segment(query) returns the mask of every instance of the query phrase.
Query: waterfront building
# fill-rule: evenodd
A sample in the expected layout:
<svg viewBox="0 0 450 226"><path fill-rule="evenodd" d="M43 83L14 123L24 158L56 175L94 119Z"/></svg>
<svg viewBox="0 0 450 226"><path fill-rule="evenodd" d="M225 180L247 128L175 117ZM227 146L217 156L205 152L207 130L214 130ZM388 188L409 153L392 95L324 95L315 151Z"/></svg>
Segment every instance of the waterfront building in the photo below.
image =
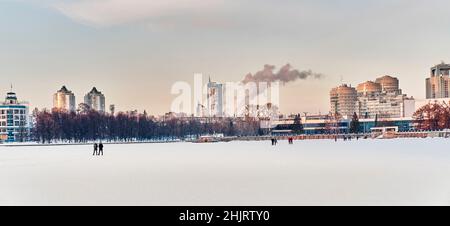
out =
<svg viewBox="0 0 450 226"><path fill-rule="evenodd" d="M381 118L394 118L411 117L415 110L415 102L414 98L406 96L399 87L399 80L394 77L386 75L376 79L375 82L369 81L359 84L355 89L347 85L342 85L334 89L330 92L331 106L331 113L334 115L338 115L344 118L351 118L355 112L360 118L368 119Z"/></svg>
<svg viewBox="0 0 450 226"><path fill-rule="evenodd" d="M450 88L449 84L450 82L450 76L449 78L450 70L450 64L446 64L443 62L440 64L436 65L430 69L430 77L426 79L426 98L428 99L432 99L449 98Z"/></svg>
<svg viewBox="0 0 450 226"><path fill-rule="evenodd" d="M66 86L64 86L54 94L53 99L53 107L58 110L61 110L73 112L76 111L76 106L75 95L71 91L66 88Z"/></svg>
<svg viewBox="0 0 450 226"><path fill-rule="evenodd" d="M356 111L357 113L357 90L354 88L346 84L344 84L340 86L332 89L330 92L331 114L335 115L339 115L343 117L351 117Z"/></svg>
<svg viewBox="0 0 450 226"><path fill-rule="evenodd" d="M411 117L414 112L415 106L415 99L403 94L399 86L399 80L391 76L387 75L377 78L374 82L370 81L362 83L358 85L358 114L360 118L369 118L373 119L377 117L380 118L394 118Z"/></svg>
<svg viewBox="0 0 450 226"><path fill-rule="evenodd" d="M358 96L358 114L360 118L373 118L377 117L382 118L393 118L410 117L414 113L415 103L414 98L403 95L397 95L393 93L380 93L377 95L364 95Z"/></svg>
<svg viewBox="0 0 450 226"><path fill-rule="evenodd" d="M387 75L380 77L375 80L375 83L380 84L381 87L383 92L386 93L394 94L399 95L403 92L401 90L399 87L399 81L397 78Z"/></svg>
<svg viewBox="0 0 450 226"><path fill-rule="evenodd" d="M379 83L374 82L370 81L368 81L363 83L362 83L357 86L357 90L358 96L375 96L383 92L382 85Z"/></svg>
<svg viewBox="0 0 450 226"><path fill-rule="evenodd" d="M84 99L84 103L92 110L93 110L104 113L106 112L105 107L105 96L99 91L98 91L96 87L93 87L91 91L85 95Z"/></svg>
<svg viewBox="0 0 450 226"><path fill-rule="evenodd" d="M301 117L302 127L303 125L304 134L309 135L332 134L345 134L350 132L350 126L352 119L350 118L343 118L336 120L328 115L310 115ZM398 132L407 132L415 130L413 118L409 117L403 117L401 118L396 118L380 119L376 118L366 119L359 119L359 133L363 134L367 134L371 133L373 128L384 127L398 127ZM272 130L276 131L283 128L288 128L289 125L293 125L295 119L291 118L283 118L272 122Z"/></svg>
<svg viewBox="0 0 450 226"><path fill-rule="evenodd" d="M21 141L26 141L29 136L31 126L30 123L29 108L28 103L24 102L19 102L17 98L16 93L12 92L8 92L4 102L0 106L0 141L10 142Z"/></svg>

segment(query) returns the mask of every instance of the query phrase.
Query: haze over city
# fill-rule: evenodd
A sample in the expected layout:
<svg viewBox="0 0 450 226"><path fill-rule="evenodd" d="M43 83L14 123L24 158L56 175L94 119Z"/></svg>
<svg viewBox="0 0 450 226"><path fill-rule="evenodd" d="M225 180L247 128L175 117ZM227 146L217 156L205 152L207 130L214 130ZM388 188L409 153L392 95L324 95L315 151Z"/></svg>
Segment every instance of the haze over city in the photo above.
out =
<svg viewBox="0 0 450 226"><path fill-rule="evenodd" d="M341 83L357 84L386 74L398 77L404 93L419 99L425 99L425 80L428 76L430 67L443 61L449 61L450 47L447 43L450 38L450 15L447 11L450 2L438 0L426 1L385 1L292 1L258 0L236 1L213 0L155 1L134 0L124 1L111 0L67 1L4 0L0 4L0 92L6 93L12 84L20 99L29 101L33 107L52 108L52 94L65 85L75 93L78 102L82 101L83 96L95 86L107 96L107 104L116 104L118 110L146 110L155 114L167 112L174 97L170 92L171 85L178 81L192 82L194 73L202 73L219 82L240 81L248 74L262 70L266 64L276 66L277 70L288 63L300 71L311 70L324 76L313 77L288 83L281 90L281 111L286 113L293 112L329 112L330 106L328 94L331 88Z"/></svg>

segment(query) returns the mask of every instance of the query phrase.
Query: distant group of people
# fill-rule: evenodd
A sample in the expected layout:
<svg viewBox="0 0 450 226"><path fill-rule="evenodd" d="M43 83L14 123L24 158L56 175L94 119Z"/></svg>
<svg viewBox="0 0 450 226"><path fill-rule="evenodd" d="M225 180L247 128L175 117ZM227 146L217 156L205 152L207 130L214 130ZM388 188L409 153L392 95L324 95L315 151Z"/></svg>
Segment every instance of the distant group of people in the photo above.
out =
<svg viewBox="0 0 450 226"><path fill-rule="evenodd" d="M278 144L278 140L276 138L272 138L271 140L272 144L272 146L276 146Z"/></svg>
<svg viewBox="0 0 450 226"><path fill-rule="evenodd" d="M288 139L288 143L290 144L294 144L294 138L290 137Z"/></svg>
<svg viewBox="0 0 450 226"><path fill-rule="evenodd" d="M95 155L99 156L97 155L102 155L103 157L103 152L104 144L103 146L102 142L98 143L100 144L94 143L94 150L93 154L95 157Z"/></svg>
<svg viewBox="0 0 450 226"><path fill-rule="evenodd" d="M343 136L343 140L345 141L349 140L347 141L350 141L355 138L352 138L352 136L349 136L347 137L348 136ZM363 136L362 139L368 139L368 138L367 136ZM338 138L339 137L335 136L335 140L337 143ZM356 140L359 140L360 138L360 136L356 136Z"/></svg>
<svg viewBox="0 0 450 226"><path fill-rule="evenodd" d="M272 146L276 146L278 143L278 142L277 138L272 138L271 140ZM294 138L290 137L288 139L288 143L290 144L294 144Z"/></svg>

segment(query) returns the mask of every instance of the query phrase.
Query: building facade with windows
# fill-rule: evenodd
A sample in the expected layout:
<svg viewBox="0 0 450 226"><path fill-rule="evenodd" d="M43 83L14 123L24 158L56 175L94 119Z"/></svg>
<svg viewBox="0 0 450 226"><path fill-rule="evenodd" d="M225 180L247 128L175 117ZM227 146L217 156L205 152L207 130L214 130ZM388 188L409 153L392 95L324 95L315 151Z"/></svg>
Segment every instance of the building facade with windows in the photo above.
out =
<svg viewBox="0 0 450 226"><path fill-rule="evenodd" d="M85 95L84 99L84 103L92 110L99 111L97 112L105 113L106 111L105 96L99 91L98 91L96 87L93 87L93 88L90 92Z"/></svg>
<svg viewBox="0 0 450 226"><path fill-rule="evenodd" d="M31 126L30 124L29 107L27 103L19 102L15 93L13 92L9 92L4 102L0 106L0 141L5 142L13 142L20 141L22 142L28 140Z"/></svg>
<svg viewBox="0 0 450 226"><path fill-rule="evenodd" d="M408 97L406 95L384 94L377 95L371 96L364 95L358 97L358 112L360 118L394 118L411 117L414 112L415 104L414 98Z"/></svg>
<svg viewBox="0 0 450 226"><path fill-rule="evenodd" d="M334 115L338 115L342 117L351 117L356 111L357 113L357 90L349 85L344 84L340 86L335 88L334 88L330 91L330 95L331 113Z"/></svg>
<svg viewBox="0 0 450 226"><path fill-rule="evenodd" d="M382 89L382 92L387 93L395 94L399 95L402 94L402 90L399 87L399 82L398 78L387 75L386 75L376 79L375 82L376 83L380 85Z"/></svg>
<svg viewBox="0 0 450 226"><path fill-rule="evenodd" d="M398 118L411 117L414 111L415 105L415 99L402 93L402 91L399 86L399 81L397 78L387 75L375 79L375 82L369 81L358 85L358 114L360 118L368 118L372 119L377 118Z"/></svg>
<svg viewBox="0 0 450 226"><path fill-rule="evenodd" d="M222 117L224 114L223 106L224 108L223 96L224 92L223 85L215 82L211 82L210 78L209 81L207 85L207 112L209 117Z"/></svg>
<svg viewBox="0 0 450 226"><path fill-rule="evenodd" d="M382 118L399 118L410 117L413 115L415 108L415 102L414 98L406 96L399 87L399 80L394 77L386 75L378 78L374 81L369 81L359 84L356 89L344 84L334 89L330 92L331 106L331 114L346 118L351 118L355 112L359 118L369 119Z"/></svg>
<svg viewBox="0 0 450 226"><path fill-rule="evenodd" d="M58 110L63 110L71 112L75 112L76 110L76 106L75 95L71 91L66 88L66 86L64 86L54 94L53 99L53 107Z"/></svg>
<svg viewBox="0 0 450 226"><path fill-rule="evenodd" d="M430 75L430 77L426 79L426 99L434 99L449 98L450 96L450 64L445 64L443 61L442 63L435 66L431 68Z"/></svg>
<svg viewBox="0 0 450 226"><path fill-rule="evenodd" d="M309 115L301 117L301 121L303 128L304 132L303 133L307 135L334 134L345 134L350 133L350 126L352 120L350 118L337 120L333 119L328 115ZM404 117L400 118L378 119L359 119L359 134L370 134L373 128L382 127L397 127L399 132L409 132L415 130L414 124L414 120L410 117ZM272 125L273 130L277 130L281 128L286 128L289 126L294 124L294 118L282 118L284 119L279 119L273 122Z"/></svg>

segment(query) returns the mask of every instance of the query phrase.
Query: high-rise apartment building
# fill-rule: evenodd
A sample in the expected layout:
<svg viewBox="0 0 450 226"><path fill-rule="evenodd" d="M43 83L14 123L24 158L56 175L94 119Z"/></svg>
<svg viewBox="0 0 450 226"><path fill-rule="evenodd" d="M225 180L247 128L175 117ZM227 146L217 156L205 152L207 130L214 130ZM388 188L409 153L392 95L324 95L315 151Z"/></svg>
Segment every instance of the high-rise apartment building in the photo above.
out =
<svg viewBox="0 0 450 226"><path fill-rule="evenodd" d="M66 88L66 86L63 86L60 90L55 93L53 97L53 106L55 109L73 112L76 111L76 106L75 95L71 91Z"/></svg>
<svg viewBox="0 0 450 226"><path fill-rule="evenodd" d="M401 94L402 92L400 88L399 87L399 81L397 78L387 75L386 75L376 79L375 82L376 83L380 85L382 89L382 92L394 94Z"/></svg>
<svg viewBox="0 0 450 226"><path fill-rule="evenodd" d="M409 110L414 108L414 99L403 94L399 86L399 80L393 76L386 75L376 79L375 82L369 81L359 84L357 89L358 95L357 111L360 118L368 119L381 118L395 118L410 117L413 111Z"/></svg>
<svg viewBox="0 0 450 226"><path fill-rule="evenodd" d="M222 117L224 113L223 108L224 107L223 100L223 92L224 92L223 88L223 84L220 84L215 82L211 82L210 78L209 81L207 85L207 110L208 116L213 117Z"/></svg>
<svg viewBox="0 0 450 226"><path fill-rule="evenodd" d="M361 118L367 119L382 118L394 118L411 117L413 113L415 102L414 98L405 96L399 86L399 80L394 77L386 75L376 79L375 82L369 81L359 84L356 89L345 85L333 89L330 94L331 102L331 110L333 114L338 114L344 117L349 117L355 113Z"/></svg>
<svg viewBox="0 0 450 226"><path fill-rule="evenodd" d="M84 103L92 110L93 110L104 113L106 112L105 107L105 95L98 91L96 87L93 87L93 88L90 92L85 95L84 99Z"/></svg>
<svg viewBox="0 0 450 226"><path fill-rule="evenodd" d="M345 84L344 84L340 86L332 89L330 92L331 114L335 115L339 115L343 117L351 117L357 110L356 104L357 102L357 90L354 88Z"/></svg>
<svg viewBox="0 0 450 226"><path fill-rule="evenodd" d="M431 68L430 77L426 79L426 98L428 99L449 98L450 90L449 84L450 82L450 64L445 64L443 61L442 63L435 66Z"/></svg>
<svg viewBox="0 0 450 226"><path fill-rule="evenodd" d="M364 95L358 96L358 110L357 112L360 118L370 119L379 118L397 118L408 117L412 116L412 111L407 109L414 108L414 99L405 95L397 95L390 93L378 93L380 94L370 96Z"/></svg>

